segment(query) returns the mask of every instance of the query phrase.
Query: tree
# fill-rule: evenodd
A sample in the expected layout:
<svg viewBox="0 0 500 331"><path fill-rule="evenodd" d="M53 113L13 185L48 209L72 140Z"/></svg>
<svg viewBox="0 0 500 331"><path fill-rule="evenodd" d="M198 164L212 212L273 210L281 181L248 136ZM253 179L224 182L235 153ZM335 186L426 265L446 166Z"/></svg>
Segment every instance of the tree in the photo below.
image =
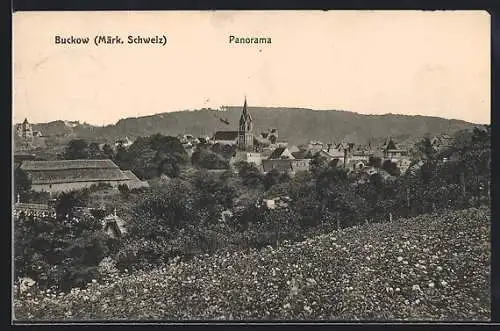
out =
<svg viewBox="0 0 500 331"><path fill-rule="evenodd" d="M74 215L74 211L75 207L82 207L86 206L86 201L87 203L89 193L85 189L80 191L76 191L64 192L60 194L56 201L55 209L56 213L56 217L59 219L66 219L66 215L70 220Z"/></svg>
<svg viewBox="0 0 500 331"><path fill-rule="evenodd" d="M211 151L218 154L222 156L226 159L230 159L231 157L235 155L236 150L236 146L228 145L217 143L211 146Z"/></svg>
<svg viewBox="0 0 500 331"><path fill-rule="evenodd" d="M141 200L133 207L133 219L130 225L130 232L134 237L145 238L155 238L161 236L168 238L175 235L175 231L184 226L193 225L198 224L200 220L196 211L195 204L195 193L189 184L178 179L174 179L161 189L145 194Z"/></svg>
<svg viewBox="0 0 500 331"><path fill-rule="evenodd" d="M130 166L131 161L131 157L129 155L127 148L125 148L121 142L117 145L116 153L113 159L114 161L120 168L125 169L131 169L131 164Z"/></svg>
<svg viewBox="0 0 500 331"><path fill-rule="evenodd" d="M102 159L102 152L98 143L94 142L93 142L89 144L88 149L88 157L91 159Z"/></svg>
<svg viewBox="0 0 500 331"><path fill-rule="evenodd" d="M399 176L401 172L396 163L395 163L390 160L385 160L382 165L382 169L386 171L392 176Z"/></svg>
<svg viewBox="0 0 500 331"><path fill-rule="evenodd" d="M318 153L313 156L313 157L310 163L310 169L311 173L315 176L319 175L322 172L329 168L329 164L327 158L322 156Z"/></svg>
<svg viewBox="0 0 500 331"><path fill-rule="evenodd" d="M430 183L435 177L436 171L436 163L434 162L428 161L423 164L419 170L420 177L423 183L426 184Z"/></svg>
<svg viewBox="0 0 500 331"><path fill-rule="evenodd" d="M31 186L32 182L27 173L19 167L16 167L14 171L14 193L16 201L17 201L17 196L23 197L29 193L31 189Z"/></svg>
<svg viewBox="0 0 500 331"><path fill-rule="evenodd" d="M188 156L183 146L180 141L177 137L169 136L164 136L160 134L155 134L145 139L147 140L151 149L158 152L162 155L168 155L172 157L176 160L178 164L182 164L188 162Z"/></svg>
<svg viewBox="0 0 500 331"><path fill-rule="evenodd" d="M180 168L177 160L173 157L168 156L168 157L163 158L163 159L159 165L158 170L159 175L164 174L172 178L175 178L179 176L180 172Z"/></svg>
<svg viewBox="0 0 500 331"><path fill-rule="evenodd" d="M381 168L382 164L382 159L379 157L369 156L368 166L372 166L377 168Z"/></svg>
<svg viewBox="0 0 500 331"><path fill-rule="evenodd" d="M187 162L188 156L179 140L175 137L165 136L158 134L148 137L139 137L134 142L127 150L122 149L118 147L117 155L115 159L120 168L131 170L141 179L149 179L159 176L163 173L176 178L179 174L181 165Z"/></svg>
<svg viewBox="0 0 500 331"><path fill-rule="evenodd" d="M432 160L436 157L436 152L429 137L424 137L423 139L416 144L417 151L420 155L423 158L427 160Z"/></svg>
<svg viewBox="0 0 500 331"><path fill-rule="evenodd" d="M262 177L261 173L257 167L252 163L245 162L243 161L236 164L240 178L243 180L243 184L250 187L259 187L262 183Z"/></svg>
<svg viewBox="0 0 500 331"><path fill-rule="evenodd" d="M98 264L109 252L110 239L103 231L99 220L93 217L81 216L78 222L58 221L48 218L29 219L21 217L14 222L15 226L14 231L15 235L14 250L15 272L17 276L28 276L35 280L42 288L48 286L57 286L62 292L77 286L83 287L92 279L99 279L100 274L97 269Z"/></svg>
<svg viewBox="0 0 500 331"><path fill-rule="evenodd" d="M105 144L103 147L102 153L104 158L109 159L113 159L114 157L114 152L112 148L109 144ZM123 146L122 147L123 149Z"/></svg>
<svg viewBox="0 0 500 331"><path fill-rule="evenodd" d="M230 209L233 205L233 200L236 194L235 187L231 186L229 181L211 174L204 170L202 170L195 175L192 181L196 209L205 213L208 221L214 222L219 220L221 212L224 210Z"/></svg>
<svg viewBox="0 0 500 331"><path fill-rule="evenodd" d="M211 151L205 147L197 148L192 155L191 160L193 166L206 169L229 169L229 161L222 156L216 153Z"/></svg>
<svg viewBox="0 0 500 331"><path fill-rule="evenodd" d="M88 159L89 157L89 146L87 142L85 140L81 139L75 139L70 141L65 149L63 154L63 158L67 160L80 159Z"/></svg>
<svg viewBox="0 0 500 331"><path fill-rule="evenodd" d="M120 193L121 193L123 197L127 198L130 194L130 190L127 184L120 184L119 186L118 184L118 189Z"/></svg>
<svg viewBox="0 0 500 331"><path fill-rule="evenodd" d="M279 183L280 181L281 175L279 171L275 169L272 169L272 170L265 174L263 178L263 182L265 190L268 190L273 186Z"/></svg>

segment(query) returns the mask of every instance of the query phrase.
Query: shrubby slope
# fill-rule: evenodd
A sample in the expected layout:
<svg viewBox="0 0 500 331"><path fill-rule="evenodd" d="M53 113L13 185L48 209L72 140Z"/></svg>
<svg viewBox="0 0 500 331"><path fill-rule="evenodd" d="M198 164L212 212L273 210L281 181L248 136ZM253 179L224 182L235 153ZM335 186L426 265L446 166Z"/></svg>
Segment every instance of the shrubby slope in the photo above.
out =
<svg viewBox="0 0 500 331"><path fill-rule="evenodd" d="M42 293L15 300L16 319L71 319L76 320L101 319L243 319L372 320L490 320L490 209L483 207L400 220L389 223L373 224L337 231L294 244L282 244L278 249L268 248L224 255L199 257L187 263L178 263L150 272L141 272L117 277L108 284L91 284L88 289L61 295Z"/></svg>

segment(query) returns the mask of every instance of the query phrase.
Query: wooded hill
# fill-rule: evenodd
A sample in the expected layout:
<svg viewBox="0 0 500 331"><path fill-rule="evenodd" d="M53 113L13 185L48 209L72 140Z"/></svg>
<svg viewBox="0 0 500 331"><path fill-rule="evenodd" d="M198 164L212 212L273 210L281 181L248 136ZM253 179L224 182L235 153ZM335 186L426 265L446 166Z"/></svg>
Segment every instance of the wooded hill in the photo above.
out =
<svg viewBox="0 0 500 331"><path fill-rule="evenodd" d="M390 135L400 142L412 142L426 135L435 136L443 133L452 134L460 130L470 128L475 125L464 121L425 116L414 116L390 114L380 115L364 115L352 112L331 110L318 111L309 109L289 108L248 107L254 122L254 132L259 133L267 131L271 128L277 128L279 132L279 140L285 140L292 144L301 144L311 140L319 140L325 142L335 142L344 139L357 143L377 142ZM215 131L222 130L236 130L241 112L241 107L228 107L223 111L205 109L190 111L182 111L163 113L142 117L121 119L115 124L101 127L84 124L67 124L63 121L58 121L34 125L34 130L39 130L45 135L53 136L57 135L75 138L95 139L112 141L127 136L131 138L139 136L147 136L157 133L174 136L187 133L197 136L212 136Z"/></svg>

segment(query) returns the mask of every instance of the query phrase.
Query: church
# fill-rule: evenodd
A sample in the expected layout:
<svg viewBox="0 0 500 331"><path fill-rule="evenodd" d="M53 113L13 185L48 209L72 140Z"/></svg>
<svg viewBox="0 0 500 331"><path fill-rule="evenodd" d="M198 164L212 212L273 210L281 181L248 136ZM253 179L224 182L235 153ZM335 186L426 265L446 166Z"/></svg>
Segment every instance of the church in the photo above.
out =
<svg viewBox="0 0 500 331"><path fill-rule="evenodd" d="M253 128L253 121L251 116L248 110L246 96L245 98L242 113L240 117L238 129L237 131L217 131L213 137L214 143L218 143L224 145L229 145L236 146L239 151L253 152L255 150L254 141L255 138L252 132Z"/></svg>

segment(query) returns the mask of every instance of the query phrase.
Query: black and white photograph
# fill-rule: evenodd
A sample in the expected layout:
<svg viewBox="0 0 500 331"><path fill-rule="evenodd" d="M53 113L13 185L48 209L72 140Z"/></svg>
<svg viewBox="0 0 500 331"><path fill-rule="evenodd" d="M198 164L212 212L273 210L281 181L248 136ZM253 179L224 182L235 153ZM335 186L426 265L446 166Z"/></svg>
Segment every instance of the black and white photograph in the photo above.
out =
<svg viewBox="0 0 500 331"><path fill-rule="evenodd" d="M187 321L280 323L287 322L491 322L491 242L490 15L485 11L215 11L200 11L14 12L12 21L12 321L33 323L150 322L178 323Z"/></svg>

